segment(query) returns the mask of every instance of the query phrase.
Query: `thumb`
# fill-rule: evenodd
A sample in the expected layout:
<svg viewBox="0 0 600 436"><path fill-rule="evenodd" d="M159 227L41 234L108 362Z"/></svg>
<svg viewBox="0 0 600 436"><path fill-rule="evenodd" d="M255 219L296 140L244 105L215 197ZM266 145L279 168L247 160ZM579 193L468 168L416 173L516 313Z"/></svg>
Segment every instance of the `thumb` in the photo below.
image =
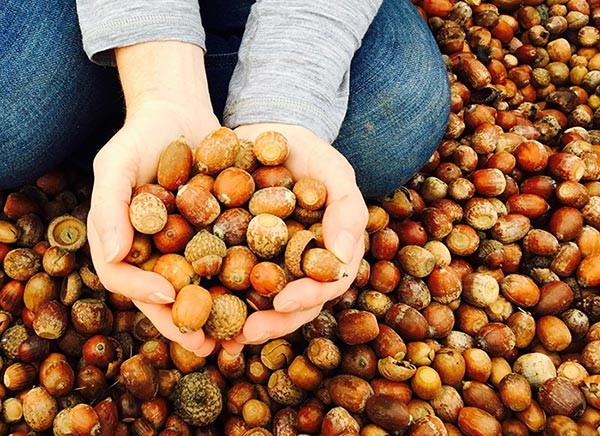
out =
<svg viewBox="0 0 600 436"><path fill-rule="evenodd" d="M94 182L88 219L92 221L98 235L105 262L113 262L122 260L128 253L132 244L134 232L129 220L129 204L135 177L131 168L131 164L127 164L124 158L118 154L110 152L110 142L104 149L99 152L94 162Z"/></svg>
<svg viewBox="0 0 600 436"><path fill-rule="evenodd" d="M326 248L333 252L337 257L345 263L349 263L353 259L356 246L362 241L367 220L366 208L362 197L357 189L358 195L347 194L335 199L327 206L323 219L323 235Z"/></svg>

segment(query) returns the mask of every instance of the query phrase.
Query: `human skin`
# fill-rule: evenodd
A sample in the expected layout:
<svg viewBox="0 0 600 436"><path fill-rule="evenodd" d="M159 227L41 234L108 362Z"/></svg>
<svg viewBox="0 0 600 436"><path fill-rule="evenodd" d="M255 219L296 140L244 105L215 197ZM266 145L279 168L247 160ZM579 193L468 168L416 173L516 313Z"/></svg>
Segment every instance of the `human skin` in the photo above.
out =
<svg viewBox="0 0 600 436"><path fill-rule="evenodd" d="M183 134L192 147L220 125L212 110L204 68L204 51L196 45L174 41L153 41L115 49L115 55L126 104L126 118L123 127L99 152L94 161L94 181L88 223L89 240L92 257L97 273L108 290L130 297L164 336L201 355L210 355L216 344L213 339L205 337L202 331L186 334L181 333L173 323L169 303L174 301L175 291L168 281L156 273L144 271L122 261L131 248L134 231L128 219L128 208L133 188L155 178L159 157L166 144ZM325 245L347 264L347 276L336 282L324 284L305 278L290 283L274 300L274 310L256 312L248 318L242 334L230 341L224 341L223 345L230 353L238 353L245 344L258 343L287 334L315 317L325 302L343 293L352 283L364 252L363 235L367 220L367 209L356 183L352 167L337 150L304 127L274 123L239 126L235 131L241 138L252 139L263 131L276 130L287 136L290 146L290 155L286 164L295 178L317 177L328 187L328 200L323 222Z"/></svg>

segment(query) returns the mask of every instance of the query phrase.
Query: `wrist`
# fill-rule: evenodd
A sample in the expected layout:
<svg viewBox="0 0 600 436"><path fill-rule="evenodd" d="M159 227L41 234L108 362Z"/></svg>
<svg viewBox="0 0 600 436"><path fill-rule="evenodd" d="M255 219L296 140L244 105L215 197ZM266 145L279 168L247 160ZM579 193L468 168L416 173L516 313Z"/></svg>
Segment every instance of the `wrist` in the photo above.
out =
<svg viewBox="0 0 600 436"><path fill-rule="evenodd" d="M202 117L212 114L212 108L204 64L204 52L202 48L194 44L175 41L152 41L115 49L115 56L125 100L126 108L128 117L151 104L159 102L186 113L192 117Z"/></svg>

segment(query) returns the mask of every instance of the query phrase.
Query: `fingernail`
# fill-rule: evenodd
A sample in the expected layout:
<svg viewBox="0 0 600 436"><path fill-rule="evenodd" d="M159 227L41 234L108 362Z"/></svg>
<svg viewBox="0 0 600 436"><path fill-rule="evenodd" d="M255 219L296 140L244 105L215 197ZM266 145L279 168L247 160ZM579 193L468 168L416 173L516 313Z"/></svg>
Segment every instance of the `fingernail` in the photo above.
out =
<svg viewBox="0 0 600 436"><path fill-rule="evenodd" d="M149 301L150 299L153 303L160 304L169 304L174 302L175 300L172 298L160 292L155 292L149 296Z"/></svg>
<svg viewBox="0 0 600 436"><path fill-rule="evenodd" d="M193 353L197 356L203 358L204 358L210 355L212 353L208 352L210 353L205 353L194 351L192 349L192 353Z"/></svg>
<svg viewBox="0 0 600 436"><path fill-rule="evenodd" d="M101 238L103 247L103 250L105 254L105 261L108 263L113 262L117 256L119 251L119 245L117 241L113 232L108 232L110 233L103 234Z"/></svg>
<svg viewBox="0 0 600 436"><path fill-rule="evenodd" d="M297 310L300 308L300 304L296 301L290 300L288 300L276 308L276 311L281 312L292 312Z"/></svg>
<svg viewBox="0 0 600 436"><path fill-rule="evenodd" d="M356 242L353 236L349 232L344 230L339 233L333 245L333 252L341 261L345 263L349 263L352 259L353 254L354 246Z"/></svg>

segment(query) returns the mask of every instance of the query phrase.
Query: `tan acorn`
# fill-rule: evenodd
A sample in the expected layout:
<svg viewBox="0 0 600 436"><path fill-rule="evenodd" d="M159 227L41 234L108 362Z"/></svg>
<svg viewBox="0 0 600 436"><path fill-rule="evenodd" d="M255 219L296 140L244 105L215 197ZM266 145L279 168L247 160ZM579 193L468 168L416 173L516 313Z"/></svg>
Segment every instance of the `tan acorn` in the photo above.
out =
<svg viewBox="0 0 600 436"><path fill-rule="evenodd" d="M179 291L172 307L172 317L174 323L182 333L187 333L196 331L202 328L206 322L211 311L212 299L210 293L203 287L196 285L187 285Z"/></svg>
<svg viewBox="0 0 600 436"><path fill-rule="evenodd" d="M220 272L223 258L227 250L225 243L218 237L205 230L200 230L190 241L186 246L184 254L185 258L192 266L195 273L201 276L210 277L216 275Z"/></svg>
<svg viewBox="0 0 600 436"><path fill-rule="evenodd" d="M273 131L268 131L260 134L255 138L253 151L258 161L267 166L274 166L283 164L289 155L289 146L287 140L281 133Z"/></svg>
<svg viewBox="0 0 600 436"><path fill-rule="evenodd" d="M293 192L296 196L299 206L307 210L318 210L324 206L327 198L327 189L322 181L312 178L301 178L294 185Z"/></svg>
<svg viewBox="0 0 600 436"><path fill-rule="evenodd" d="M194 152L194 163L198 172L211 175L215 175L222 170L233 165L237 156L239 148L239 141L236 135L232 130L225 127L222 127L212 132L202 140Z"/></svg>
<svg viewBox="0 0 600 436"><path fill-rule="evenodd" d="M249 212L255 216L264 213L268 213L284 219L291 215L294 211L296 204L296 197L293 192L286 188L279 186L269 187L258 190L252 196L248 205Z"/></svg>
<svg viewBox="0 0 600 436"><path fill-rule="evenodd" d="M275 257L283 251L288 239L288 234L287 227L282 219L274 215L265 213L256 216L249 222L247 233L247 239L248 247L258 256L269 259Z"/></svg>
<svg viewBox="0 0 600 436"><path fill-rule="evenodd" d="M322 248L310 248L303 254L301 262L302 270L308 277L321 282L330 282L338 280L346 276L345 267L343 263L330 251Z"/></svg>
<svg viewBox="0 0 600 436"><path fill-rule="evenodd" d="M216 339L230 339L241 332L247 316L247 306L241 299L234 295L230 294L223 294L214 296L210 313L208 319L204 325L204 329L206 334Z"/></svg>
<svg viewBox="0 0 600 436"><path fill-rule="evenodd" d="M163 202L157 197L148 193L141 193L133 198L130 204L129 211L129 216L132 226L141 233L146 234L154 234L160 231L165 225L167 221L167 209Z"/></svg>

